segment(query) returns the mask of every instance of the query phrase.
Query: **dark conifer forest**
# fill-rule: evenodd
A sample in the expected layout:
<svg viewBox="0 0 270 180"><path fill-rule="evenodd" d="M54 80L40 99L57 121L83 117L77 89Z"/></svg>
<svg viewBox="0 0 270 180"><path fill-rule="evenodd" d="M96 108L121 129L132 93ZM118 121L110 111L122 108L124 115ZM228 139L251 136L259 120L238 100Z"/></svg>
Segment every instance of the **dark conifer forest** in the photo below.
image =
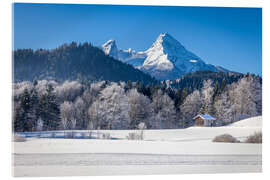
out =
<svg viewBox="0 0 270 180"><path fill-rule="evenodd" d="M124 63L104 54L104 52L98 48L93 46L89 43L78 44L74 42L69 44L65 44L55 49L50 50L40 49L36 50L28 49L18 49L13 52L14 72L14 78L15 82L22 81L29 81L45 79L51 79L59 81L72 80L97 80L120 81L141 81L147 84L155 82L155 79L139 70L134 68L130 65Z"/></svg>

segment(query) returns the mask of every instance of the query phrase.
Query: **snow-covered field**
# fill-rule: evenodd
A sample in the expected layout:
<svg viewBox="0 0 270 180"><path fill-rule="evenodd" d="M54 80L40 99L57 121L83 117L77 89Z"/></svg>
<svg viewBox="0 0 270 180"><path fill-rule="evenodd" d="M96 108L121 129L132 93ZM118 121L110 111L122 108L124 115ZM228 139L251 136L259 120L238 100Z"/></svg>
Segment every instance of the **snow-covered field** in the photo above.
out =
<svg viewBox="0 0 270 180"><path fill-rule="evenodd" d="M262 127L262 120L261 116L257 116L257 117L250 118L243 120L239 121L229 125L229 126L236 127Z"/></svg>
<svg viewBox="0 0 270 180"><path fill-rule="evenodd" d="M113 175L136 174L165 174L188 173L218 173L241 172L261 172L261 158L262 148L261 144L231 143L215 143L211 141L215 136L228 133L243 141L247 136L256 132L261 131L261 117L256 117L237 122L229 126L221 127L193 127L185 129L159 130L144 130L144 141L134 141L125 139L129 132L137 132L133 130L103 130L98 132L103 133L110 133L112 140L90 139L79 139L81 133L86 131L76 131L77 139L49 138L36 138L41 133L26 133L28 138L26 142L14 142L14 151L13 155L14 161L14 176L50 176L93 175ZM42 132L41 137L50 137L50 132ZM63 136L63 131L58 131L55 135L59 137ZM93 136L96 137L97 131L93 131Z"/></svg>

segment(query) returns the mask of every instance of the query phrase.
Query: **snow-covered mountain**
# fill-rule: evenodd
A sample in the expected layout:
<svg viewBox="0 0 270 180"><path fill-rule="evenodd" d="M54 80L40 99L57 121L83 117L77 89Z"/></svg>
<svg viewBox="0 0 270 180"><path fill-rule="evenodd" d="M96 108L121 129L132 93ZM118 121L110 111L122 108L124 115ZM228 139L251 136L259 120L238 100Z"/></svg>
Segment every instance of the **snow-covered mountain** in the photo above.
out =
<svg viewBox="0 0 270 180"><path fill-rule="evenodd" d="M105 44L101 45L103 46L101 47L105 54L109 55L117 59L118 59L118 48L117 48L115 40L111 40L107 41Z"/></svg>
<svg viewBox="0 0 270 180"><path fill-rule="evenodd" d="M130 49L130 48L126 50L118 49L116 45L115 40L110 40L101 46L101 48L105 54L112 56L112 57L121 61L132 65L136 68L138 68L143 64L145 59L146 59L146 54L143 52L137 52L134 50Z"/></svg>
<svg viewBox="0 0 270 180"><path fill-rule="evenodd" d="M110 40L101 47L105 53L109 55L126 63L130 64L139 69L150 74L156 78L162 80L170 79L174 79L178 78L184 74L202 70L207 70L217 72L221 71L224 72L229 72L229 71L219 66L215 66L210 64L206 64L202 59L193 53L187 50L182 44L167 33L163 33L159 35L159 36L149 49L145 51L137 52L134 50L129 49L127 50L119 50L116 45L114 40Z"/></svg>

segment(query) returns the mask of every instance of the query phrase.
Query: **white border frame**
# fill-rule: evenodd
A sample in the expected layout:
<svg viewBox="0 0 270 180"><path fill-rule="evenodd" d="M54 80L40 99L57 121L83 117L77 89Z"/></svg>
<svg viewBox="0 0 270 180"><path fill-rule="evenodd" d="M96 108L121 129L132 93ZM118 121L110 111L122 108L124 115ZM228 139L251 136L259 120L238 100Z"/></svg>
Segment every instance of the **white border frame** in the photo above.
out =
<svg viewBox="0 0 270 180"><path fill-rule="evenodd" d="M72 179L86 179L90 178L99 179L130 179L145 179L154 178L158 180L164 178L177 179L181 178L196 179L200 178L205 179L220 179L218 180L227 179L238 179L243 178L246 180L253 179L269 179L269 171L270 163L268 162L270 158L269 153L270 151L269 146L270 118L269 114L270 112L266 106L269 105L270 95L270 90L269 73L270 64L269 47L270 28L269 27L270 9L268 0L177 0L149 0L145 1L141 0L86 0L14 0L5 0L1 2L0 9L1 35L0 52L1 57L0 60L1 74L0 78L1 85L0 87L1 91L0 95L1 109L0 123L1 131L1 162L1 177L8 179L14 179L11 175L11 97L11 70L12 66L11 61L12 43L11 39L12 35L12 2L33 3L56 3L79 4L104 4L139 5L153 5L176 6L199 6L222 7L263 7L263 87L263 166L263 173L237 174L195 174L165 175L131 176L120 176L78 177L68 177ZM67 177L59 178L60 177L54 178L34 178L37 179L66 179ZM30 179L28 178L19 178L22 179Z"/></svg>

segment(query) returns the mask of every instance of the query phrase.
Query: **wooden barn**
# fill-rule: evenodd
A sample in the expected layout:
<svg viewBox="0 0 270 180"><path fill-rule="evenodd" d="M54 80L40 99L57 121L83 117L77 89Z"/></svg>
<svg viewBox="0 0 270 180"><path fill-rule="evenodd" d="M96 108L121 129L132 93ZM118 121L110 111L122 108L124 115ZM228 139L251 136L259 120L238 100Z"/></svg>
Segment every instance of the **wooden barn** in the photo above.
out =
<svg viewBox="0 0 270 180"><path fill-rule="evenodd" d="M217 120L213 116L206 114L200 114L196 116L192 119L195 121L194 124L196 126L204 126L206 127L219 126L219 124Z"/></svg>

